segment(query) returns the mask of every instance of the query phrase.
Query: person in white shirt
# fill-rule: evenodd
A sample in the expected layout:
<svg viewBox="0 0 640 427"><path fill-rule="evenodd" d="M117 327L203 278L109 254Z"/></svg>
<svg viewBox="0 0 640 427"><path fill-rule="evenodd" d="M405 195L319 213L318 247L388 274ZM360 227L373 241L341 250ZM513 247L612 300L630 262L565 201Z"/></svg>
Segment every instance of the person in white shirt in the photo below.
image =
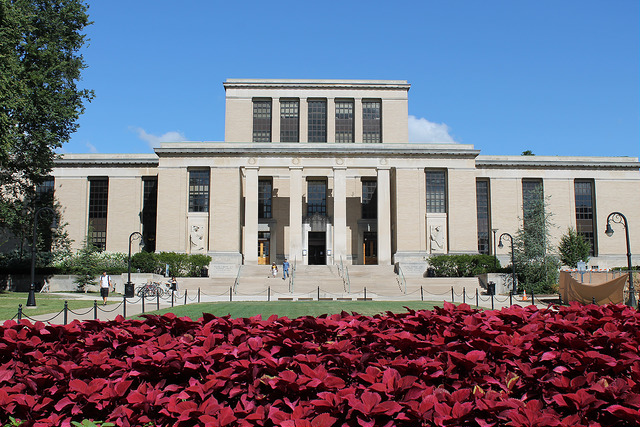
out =
<svg viewBox="0 0 640 427"><path fill-rule="evenodd" d="M100 278L100 289L101 295L103 299L103 305L106 305L107 301L108 294L112 284L110 277L111 276L108 276L106 272L103 272Z"/></svg>

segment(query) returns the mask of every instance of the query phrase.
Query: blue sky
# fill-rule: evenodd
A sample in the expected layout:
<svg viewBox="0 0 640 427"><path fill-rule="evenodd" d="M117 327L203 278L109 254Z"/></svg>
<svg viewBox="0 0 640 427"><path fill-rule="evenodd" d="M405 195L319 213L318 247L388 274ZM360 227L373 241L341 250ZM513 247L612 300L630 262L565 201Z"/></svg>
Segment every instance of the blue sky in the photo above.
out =
<svg viewBox="0 0 640 427"><path fill-rule="evenodd" d="M539 155L640 156L640 3L636 0L541 0L339 1L325 0L321 2L289 1L253 2L112 0L90 2L89 14L94 24L86 30L90 40L83 53L87 66L80 86L94 89L96 96L79 120L80 128L61 151L72 153L148 153L161 141L224 141L224 80L228 78L372 79L401 79L409 81L410 140L472 144L485 155L517 155L528 149Z"/></svg>

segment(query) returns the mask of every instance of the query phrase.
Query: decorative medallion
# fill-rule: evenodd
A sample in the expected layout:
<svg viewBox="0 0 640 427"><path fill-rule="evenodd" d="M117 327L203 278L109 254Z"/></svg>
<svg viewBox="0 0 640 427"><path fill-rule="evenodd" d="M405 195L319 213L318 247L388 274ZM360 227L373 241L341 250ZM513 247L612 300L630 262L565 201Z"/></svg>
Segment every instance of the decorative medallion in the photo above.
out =
<svg viewBox="0 0 640 427"><path fill-rule="evenodd" d="M292 158L292 162L295 166L296 165L300 164L300 159L298 158Z"/></svg>
<svg viewBox="0 0 640 427"><path fill-rule="evenodd" d="M388 159L384 158L380 159L380 164L383 165L387 165L388 163Z"/></svg>
<svg viewBox="0 0 640 427"><path fill-rule="evenodd" d="M257 161L255 157L251 157L250 159L249 157L248 163L251 165L255 165Z"/></svg>
<svg viewBox="0 0 640 427"><path fill-rule="evenodd" d="M344 163L344 159L342 158L336 158L336 164L341 165L345 164Z"/></svg>

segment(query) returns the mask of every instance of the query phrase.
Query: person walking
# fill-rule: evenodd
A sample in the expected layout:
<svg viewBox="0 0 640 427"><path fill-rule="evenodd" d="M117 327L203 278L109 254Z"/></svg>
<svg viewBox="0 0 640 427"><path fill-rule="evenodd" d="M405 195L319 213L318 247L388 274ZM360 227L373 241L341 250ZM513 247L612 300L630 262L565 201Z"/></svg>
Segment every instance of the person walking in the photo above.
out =
<svg viewBox="0 0 640 427"><path fill-rule="evenodd" d="M103 305L106 305L109 292L110 288L111 288L112 284L110 277L111 276L108 276L106 272L107 271L103 272L100 278L100 289L101 295L103 299Z"/></svg>
<svg viewBox="0 0 640 427"><path fill-rule="evenodd" d="M277 266L275 262L273 262L271 268L272 277L275 278L277 276L278 270Z"/></svg>
<svg viewBox="0 0 640 427"><path fill-rule="evenodd" d="M285 280L285 278L290 277L289 274L289 269L290 265L286 257L283 263L283 280Z"/></svg>

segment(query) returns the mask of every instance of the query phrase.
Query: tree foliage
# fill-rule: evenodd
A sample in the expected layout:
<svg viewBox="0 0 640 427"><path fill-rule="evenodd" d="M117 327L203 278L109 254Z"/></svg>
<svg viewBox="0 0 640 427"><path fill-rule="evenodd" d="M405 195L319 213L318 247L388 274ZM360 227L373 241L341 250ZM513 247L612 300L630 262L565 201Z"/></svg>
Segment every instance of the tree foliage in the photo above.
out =
<svg viewBox="0 0 640 427"><path fill-rule="evenodd" d="M523 218L522 225L514 237L514 259L520 287L525 289L529 292L540 293L556 293L555 286L559 276L558 270L560 265L558 257L553 254L553 246L551 245L550 230L553 226L551 219L553 215L548 208L548 201L543 194L542 185L540 187L524 195Z"/></svg>
<svg viewBox="0 0 640 427"><path fill-rule="evenodd" d="M565 265L576 268L578 261L582 261L586 262L589 260L591 248L589 242L586 241L582 235L578 233L574 228L569 228L566 234L562 236L558 248L561 262Z"/></svg>
<svg viewBox="0 0 640 427"><path fill-rule="evenodd" d="M51 170L56 156L55 150L61 147L78 127L76 121L84 109L84 103L93 97L93 91L78 88L77 84L85 67L83 59L79 52L85 42L83 31L90 23L87 13L88 6L81 0L0 0L0 189L0 227L22 238L32 227L36 184L42 183Z"/></svg>

